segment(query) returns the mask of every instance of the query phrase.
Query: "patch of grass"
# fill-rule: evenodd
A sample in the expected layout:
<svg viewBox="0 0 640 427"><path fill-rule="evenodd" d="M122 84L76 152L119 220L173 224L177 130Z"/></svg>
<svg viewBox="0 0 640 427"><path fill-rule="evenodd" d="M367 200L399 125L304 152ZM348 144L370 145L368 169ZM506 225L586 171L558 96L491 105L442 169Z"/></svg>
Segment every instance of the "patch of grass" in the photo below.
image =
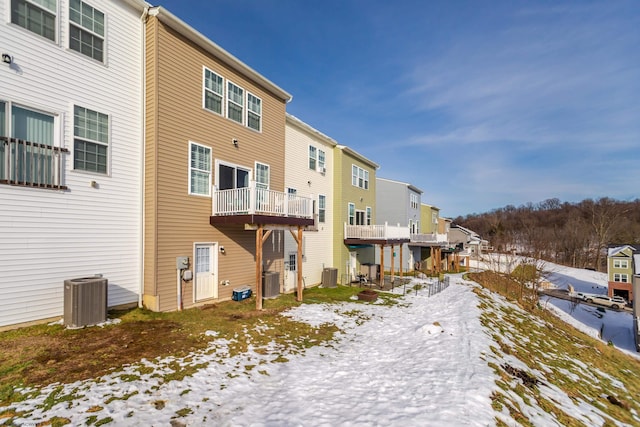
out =
<svg viewBox="0 0 640 427"><path fill-rule="evenodd" d="M107 417L97 421L95 424L96 427L104 425L112 422L114 420L110 417Z"/></svg>
<svg viewBox="0 0 640 427"><path fill-rule="evenodd" d="M636 426L638 422L632 414L640 413L640 403L632 397L640 394L640 362L594 338L582 333L547 311L533 308L528 311L502 305L493 300L485 289L475 288L483 310L480 321L490 332L498 347L492 345L491 350L500 361L507 353L521 361L528 369L512 369L493 363L489 364L500 377L496 384L502 390L514 392L522 398L523 402L540 407L555 418L562 426L583 426L582 422L576 419L556 402L550 401L540 394L540 388L550 383L562 390L573 401L581 400L598 407L621 423ZM530 421L521 413L517 403L498 392L492 399L494 405L504 407L520 425L530 425ZM533 387L524 387L526 380L539 384ZM485 286L500 291L505 289L501 286ZM623 389L617 388L614 382L623 384ZM614 391L621 396L609 397ZM616 405L610 402L624 402Z"/></svg>
<svg viewBox="0 0 640 427"><path fill-rule="evenodd" d="M276 299L265 300L261 311L255 310L255 297L240 302L230 301L176 312L160 313L139 309L109 312L109 318L120 318L120 323L100 328L94 327L70 330L59 324L35 326L0 332L0 347L4 348L0 356L0 406L38 395L38 387L57 382L67 383L101 376L131 364L139 374L129 373L120 375L121 381L133 381L154 372L154 368L138 363L142 359L152 360L168 356L182 357L194 351L205 349L213 338L203 334L209 330L215 330L218 337L231 340L230 357L246 351L250 343L258 351L271 342L283 345L294 353L331 340L337 331L336 326L324 325L316 328L280 315L282 311L302 304L295 300L295 294L285 294ZM357 287L339 286L335 288L309 288L304 291L304 303L333 303L347 301L361 289ZM202 366L175 369L175 373L164 376L164 380L180 379L192 374ZM25 387L35 387L34 391L25 392Z"/></svg>

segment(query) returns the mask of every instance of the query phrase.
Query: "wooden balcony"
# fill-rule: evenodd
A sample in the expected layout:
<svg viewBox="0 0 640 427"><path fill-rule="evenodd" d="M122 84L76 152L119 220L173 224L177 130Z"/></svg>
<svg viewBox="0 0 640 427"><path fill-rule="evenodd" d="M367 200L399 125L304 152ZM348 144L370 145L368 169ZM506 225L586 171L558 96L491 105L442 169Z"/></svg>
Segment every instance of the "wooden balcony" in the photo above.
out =
<svg viewBox="0 0 640 427"><path fill-rule="evenodd" d="M223 190L218 190L214 187L212 191L212 214L210 218L210 225L231 224L269 224L310 226L314 224L313 202L311 198L280 192L258 187L255 182L251 182L249 187Z"/></svg>
<svg viewBox="0 0 640 427"><path fill-rule="evenodd" d="M392 244L398 244L410 242L410 232L408 226L391 226L386 223L381 225L349 225L344 223L344 243L348 245L365 244L379 244L383 245Z"/></svg>

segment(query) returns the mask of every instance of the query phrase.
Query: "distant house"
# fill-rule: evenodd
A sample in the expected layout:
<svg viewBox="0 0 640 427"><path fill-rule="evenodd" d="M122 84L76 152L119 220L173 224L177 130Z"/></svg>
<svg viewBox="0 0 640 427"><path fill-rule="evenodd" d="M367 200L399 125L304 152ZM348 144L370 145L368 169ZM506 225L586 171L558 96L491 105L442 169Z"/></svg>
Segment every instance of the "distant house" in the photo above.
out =
<svg viewBox="0 0 640 427"><path fill-rule="evenodd" d="M321 283L324 268L333 268L334 206L334 147L338 144L334 140L288 113L286 117L285 152L285 184L288 195L305 194L312 198L315 206L315 226L311 230L303 232L302 252L303 284L307 286ZM285 293L297 287L298 249L294 236L287 231L284 235L284 249L285 263L283 284Z"/></svg>
<svg viewBox="0 0 640 427"><path fill-rule="evenodd" d="M469 259L473 258L477 258L481 256L488 246L488 241L483 239L479 234L467 228L452 223L448 236L449 243L453 245L458 246L460 250L459 255L460 259L462 265L469 265Z"/></svg>
<svg viewBox="0 0 640 427"><path fill-rule="evenodd" d="M63 316L63 280L101 275L108 280L108 306L137 304L140 296L142 244L141 231L142 150L143 142L142 19L147 3L134 0L48 1L10 0L0 2L0 14L4 21L0 27L0 48L4 60L0 63L0 200L0 327Z"/></svg>
<svg viewBox="0 0 640 427"><path fill-rule="evenodd" d="M376 177L376 218L379 223L385 223L408 228L410 235L419 234L421 221L421 198L423 191L409 183ZM402 244L403 255L402 266L397 247L393 253L390 246L385 247L384 259L387 268L393 263L394 271L399 271L401 266L405 272L414 270L416 261L420 260L421 253L420 246L407 242ZM376 258L379 258L380 247L376 247Z"/></svg>
<svg viewBox="0 0 640 427"><path fill-rule="evenodd" d="M608 283L608 292L609 296L620 295L630 302L634 300L634 294L632 285L635 269L634 265L637 264L640 252L640 245L621 245L619 246L613 246L608 249L607 263Z"/></svg>

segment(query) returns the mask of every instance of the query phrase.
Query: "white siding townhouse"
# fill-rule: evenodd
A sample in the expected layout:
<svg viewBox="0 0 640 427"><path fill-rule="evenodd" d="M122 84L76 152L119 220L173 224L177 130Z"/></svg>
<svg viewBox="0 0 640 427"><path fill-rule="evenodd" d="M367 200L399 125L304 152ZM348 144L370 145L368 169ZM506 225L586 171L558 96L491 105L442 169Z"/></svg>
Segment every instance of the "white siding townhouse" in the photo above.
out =
<svg viewBox="0 0 640 427"><path fill-rule="evenodd" d="M142 80L144 2L132 0L0 0L0 13L0 158L0 328L62 316L64 279L101 275L108 280L108 306L138 303L141 279L141 189L143 125Z"/></svg>
<svg viewBox="0 0 640 427"><path fill-rule="evenodd" d="M285 184L289 194L311 194L315 204L316 221L315 230L303 231L303 245L302 274L305 286L321 284L323 268L333 267L333 152L337 142L292 115L287 114L285 133ZM296 288L297 246L291 233L286 232L284 236L285 269L283 282L285 293Z"/></svg>

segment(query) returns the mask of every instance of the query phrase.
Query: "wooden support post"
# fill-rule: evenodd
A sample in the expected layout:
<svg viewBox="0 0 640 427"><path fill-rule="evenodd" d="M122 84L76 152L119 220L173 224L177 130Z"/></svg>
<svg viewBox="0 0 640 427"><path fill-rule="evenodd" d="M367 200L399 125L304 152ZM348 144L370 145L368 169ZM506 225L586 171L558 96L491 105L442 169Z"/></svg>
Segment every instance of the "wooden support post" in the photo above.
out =
<svg viewBox="0 0 640 427"><path fill-rule="evenodd" d="M391 247L391 258L390 277L392 284L394 280L395 268L394 270L395 264L395 245L392 244Z"/></svg>
<svg viewBox="0 0 640 427"><path fill-rule="evenodd" d="M402 280L403 274L403 246L404 245L400 244L400 251L399 256L400 254L399 260L400 262L399 275Z"/></svg>
<svg viewBox="0 0 640 427"><path fill-rule="evenodd" d="M262 257L263 235L263 226L261 224L256 231L256 288L255 292L256 298L256 310L262 310Z"/></svg>
<svg viewBox="0 0 640 427"><path fill-rule="evenodd" d="M303 255L302 251L303 245L303 230L301 226L298 226L297 245L298 252L297 259L297 296L296 300L299 302L303 302L303 282L302 265L303 261L302 259Z"/></svg>
<svg viewBox="0 0 640 427"><path fill-rule="evenodd" d="M384 284L384 246L382 243L380 253L380 280L379 278L380 283L379 284L381 289L383 288Z"/></svg>

